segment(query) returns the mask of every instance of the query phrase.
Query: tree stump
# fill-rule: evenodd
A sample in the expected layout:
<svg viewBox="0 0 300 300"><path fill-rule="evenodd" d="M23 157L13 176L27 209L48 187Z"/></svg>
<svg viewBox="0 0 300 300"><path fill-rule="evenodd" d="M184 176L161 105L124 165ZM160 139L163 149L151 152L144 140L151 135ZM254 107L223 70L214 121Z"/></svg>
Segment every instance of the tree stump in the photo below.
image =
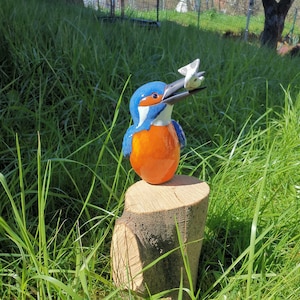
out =
<svg viewBox="0 0 300 300"><path fill-rule="evenodd" d="M196 178L176 174L172 180L160 185L151 185L142 180L132 185L125 194L125 206L123 214L116 222L113 234L111 249L113 280L118 287L131 290L145 296L148 291L153 294L179 287L181 278L183 275L183 287L190 288L183 261L182 250L188 259L194 288L196 284L198 267L207 212L209 191L209 186ZM179 236L183 245L180 250ZM157 258L161 259L149 267ZM177 293L172 296L176 299Z"/></svg>

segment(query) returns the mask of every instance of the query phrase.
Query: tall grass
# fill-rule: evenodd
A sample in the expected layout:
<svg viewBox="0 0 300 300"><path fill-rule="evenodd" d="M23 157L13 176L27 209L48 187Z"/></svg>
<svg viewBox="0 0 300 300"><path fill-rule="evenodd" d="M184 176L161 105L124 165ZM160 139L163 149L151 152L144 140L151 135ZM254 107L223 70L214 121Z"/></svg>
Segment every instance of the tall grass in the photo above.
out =
<svg viewBox="0 0 300 300"><path fill-rule="evenodd" d="M172 116L180 122L188 138L188 147L183 151L178 172L194 176L207 181L211 188L210 203L205 237L199 269L199 283L192 299L294 299L299 292L300 241L299 222L300 177L299 168L300 155L299 114L300 107L298 59L282 58L266 49L259 49L250 45L220 38L218 34L208 31L199 31L193 26L185 27L169 20L162 23L160 28L150 30L128 22L110 24L99 20L94 12L52 1L18 1L2 3L0 9L0 124L1 128L0 165L0 298L5 299L112 299L137 297L115 288L111 279L109 251L113 225L123 208L123 197L127 188L138 179L121 153L121 140L130 122L128 101L135 88L148 81L159 80L170 82L178 78L177 69L197 57L201 58L201 69L206 71L206 90L201 94L177 105ZM179 285L179 298L185 294L185 289ZM160 295L152 295L153 300Z"/></svg>

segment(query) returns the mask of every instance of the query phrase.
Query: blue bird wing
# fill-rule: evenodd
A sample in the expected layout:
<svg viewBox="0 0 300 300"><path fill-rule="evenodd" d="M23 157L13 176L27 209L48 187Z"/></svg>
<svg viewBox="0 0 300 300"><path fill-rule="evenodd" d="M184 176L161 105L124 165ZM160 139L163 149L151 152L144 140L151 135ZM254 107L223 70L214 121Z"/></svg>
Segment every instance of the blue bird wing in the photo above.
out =
<svg viewBox="0 0 300 300"><path fill-rule="evenodd" d="M134 126L130 126L127 130L124 136L122 146L122 150L124 157L129 157L132 151L132 138L135 131L135 127Z"/></svg>
<svg viewBox="0 0 300 300"><path fill-rule="evenodd" d="M178 123L174 120L172 120L172 123L174 127L177 134L180 145L180 147L181 149L185 147L186 145L186 138L183 130L179 123Z"/></svg>

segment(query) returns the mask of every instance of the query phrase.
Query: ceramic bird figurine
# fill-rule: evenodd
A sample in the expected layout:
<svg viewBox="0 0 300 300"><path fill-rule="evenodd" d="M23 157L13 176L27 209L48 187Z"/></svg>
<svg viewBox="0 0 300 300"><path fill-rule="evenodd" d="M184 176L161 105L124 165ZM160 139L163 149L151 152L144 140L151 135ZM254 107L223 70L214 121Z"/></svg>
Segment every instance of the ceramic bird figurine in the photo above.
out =
<svg viewBox="0 0 300 300"><path fill-rule="evenodd" d="M198 92L204 88L199 87L204 78L204 72L197 72L201 60L198 60L180 69L185 76L186 77L169 84L159 81L147 83L137 89L132 96L130 100L130 111L133 121L133 125L128 128L123 140L122 150L125 157L129 157L131 165L134 170L142 179L151 184L160 184L168 181L173 178L178 166L180 157L180 149L186 145L186 139L184 133L180 125L175 121L171 119L173 105L189 96ZM185 86L188 90L178 91Z"/></svg>

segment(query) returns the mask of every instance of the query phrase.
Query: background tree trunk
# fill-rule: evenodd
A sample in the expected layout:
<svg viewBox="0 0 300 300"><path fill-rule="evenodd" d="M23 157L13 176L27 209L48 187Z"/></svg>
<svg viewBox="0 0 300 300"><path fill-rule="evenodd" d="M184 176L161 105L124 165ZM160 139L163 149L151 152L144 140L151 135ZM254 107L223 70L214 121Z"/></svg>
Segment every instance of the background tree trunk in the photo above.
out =
<svg viewBox="0 0 300 300"><path fill-rule="evenodd" d="M281 39L282 31L283 33L285 19L288 12L294 1L295 0L281 0L278 2L275 0L262 0L263 5L264 9L265 17L264 29L261 38L261 44L272 48L276 48L277 42Z"/></svg>

